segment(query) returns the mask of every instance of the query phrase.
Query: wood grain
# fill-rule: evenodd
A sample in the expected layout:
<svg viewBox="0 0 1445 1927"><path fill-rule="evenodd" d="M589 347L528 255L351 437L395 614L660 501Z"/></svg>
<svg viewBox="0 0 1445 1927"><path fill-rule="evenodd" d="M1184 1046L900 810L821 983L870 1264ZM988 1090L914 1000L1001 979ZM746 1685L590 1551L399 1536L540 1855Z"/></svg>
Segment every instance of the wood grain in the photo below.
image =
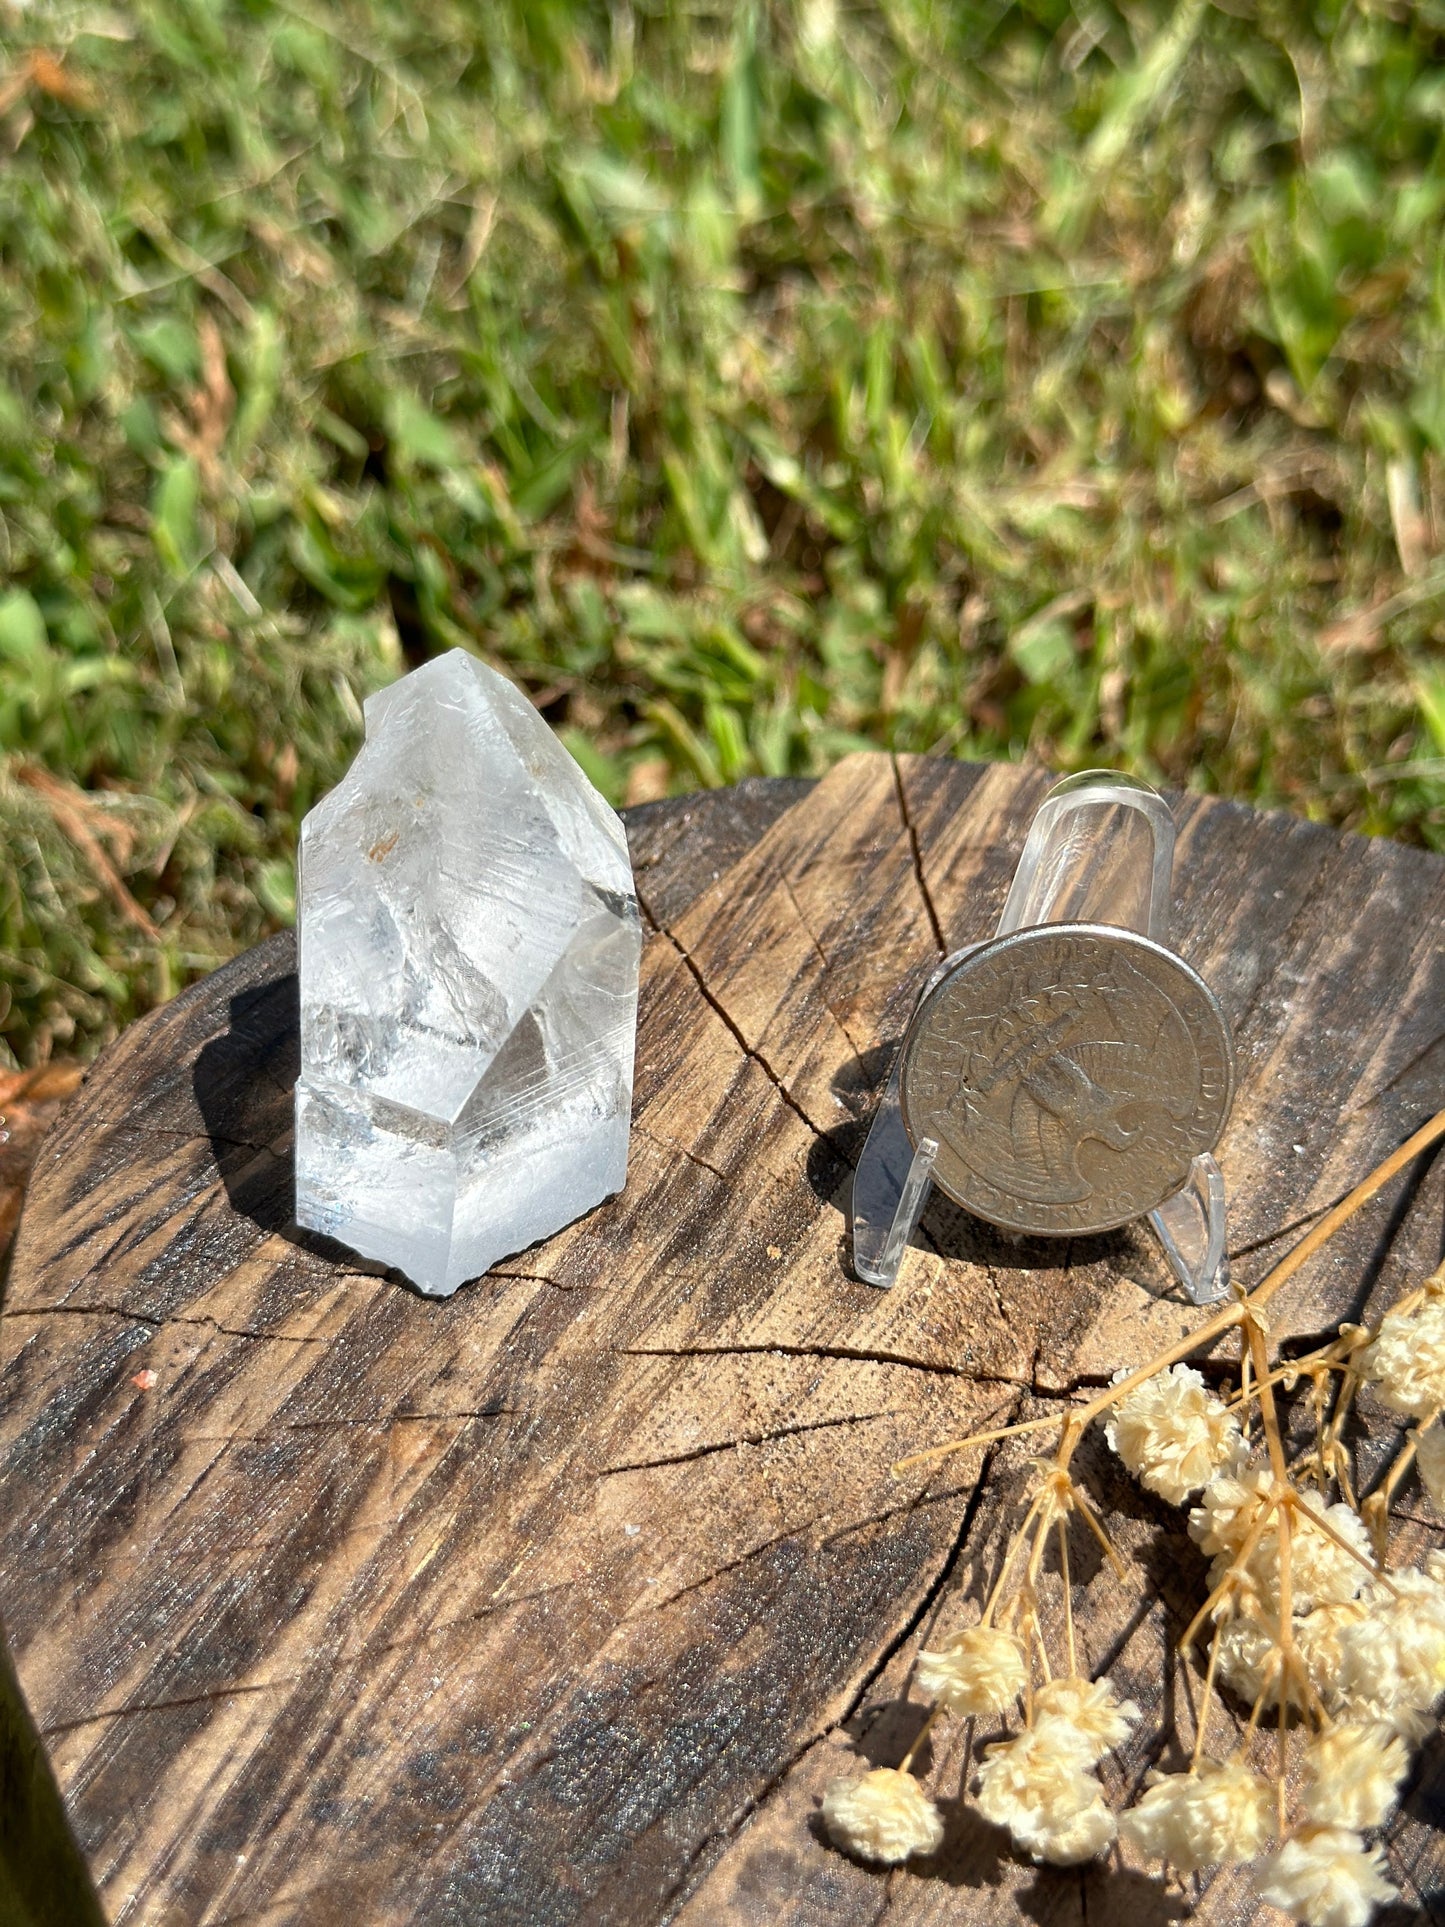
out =
<svg viewBox="0 0 1445 1927"><path fill-rule="evenodd" d="M1017 770L860 755L820 782L634 812L634 858L647 913L631 1177L620 1199L439 1304L291 1226L290 1091L297 1057L290 939L266 943L121 1037L47 1140L20 1229L0 1332L0 1607L74 1827L112 1920L130 1923L647 1923L793 1923L1238 1918L1238 1881L1169 1892L1127 1866L1052 1874L1016 1864L976 1816L956 1812L938 1862L888 1876L853 1865L821 1842L816 1795L856 1750L896 1760L918 1723L907 1676L919 1642L989 1567L1023 1454L893 1478L889 1462L917 1445L1059 1402L1176 1336L1193 1321L1144 1235L1018 1243L935 1206L892 1293L853 1282L843 1264L848 1174L919 974L947 946L991 929L1045 777ZM1181 800L1178 944L1219 989L1240 1046L1240 1095L1221 1154L1245 1278L1445 1099L1445 861L1215 802ZM1087 1646L1154 1714L1110 1773L1118 1793L1158 1754L1164 1650L1193 1607L1199 1573L1180 1524L1085 1453L1138 1575L1127 1588L1079 1552ZM1440 1256L1445 1165L1424 1163L1359 1218L1283 1298L1281 1315L1302 1331L1382 1301ZM1433 1910L1443 1760L1429 1748L1390 1848L1410 1903ZM933 1772L945 1792L966 1764L942 1742Z"/></svg>

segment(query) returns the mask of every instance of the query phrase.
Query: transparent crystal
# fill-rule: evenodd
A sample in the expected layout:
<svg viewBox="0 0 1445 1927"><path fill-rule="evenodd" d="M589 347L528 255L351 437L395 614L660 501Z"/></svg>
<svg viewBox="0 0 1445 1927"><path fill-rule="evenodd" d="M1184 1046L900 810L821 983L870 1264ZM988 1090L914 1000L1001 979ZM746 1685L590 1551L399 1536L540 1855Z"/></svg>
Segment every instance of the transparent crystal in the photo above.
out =
<svg viewBox="0 0 1445 1927"><path fill-rule="evenodd" d="M344 780L309 813L302 825L298 911L302 1065L296 1093L296 1221L402 1271L427 1293L445 1296L504 1257L559 1229L623 1186L626 1172L641 930L623 825L523 696L502 676L461 651L449 652L367 700L365 742Z"/></svg>

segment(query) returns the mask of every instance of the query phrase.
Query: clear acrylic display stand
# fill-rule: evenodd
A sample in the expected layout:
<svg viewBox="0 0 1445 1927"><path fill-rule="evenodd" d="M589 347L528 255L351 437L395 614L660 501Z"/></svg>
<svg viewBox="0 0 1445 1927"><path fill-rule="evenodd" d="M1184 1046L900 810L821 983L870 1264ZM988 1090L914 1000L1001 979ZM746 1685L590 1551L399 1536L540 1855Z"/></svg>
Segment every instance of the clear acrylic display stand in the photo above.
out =
<svg viewBox="0 0 1445 1927"><path fill-rule="evenodd" d="M1135 931L1167 947L1175 830L1170 809L1155 789L1117 772L1090 771L1063 780L1049 792L1033 821L995 936L1049 923L1105 924ZM883 1288L894 1284L905 1248L927 1204L939 1144L929 1137L911 1141L899 1101L905 1051L901 1045L855 1175L852 1206L854 1267L861 1279ZM1173 1271L1193 1302L1206 1305L1228 1292L1224 1185L1214 1157L1195 1156L1185 1185L1148 1214ZM975 942L942 960L920 992L918 1006L954 967L982 946Z"/></svg>

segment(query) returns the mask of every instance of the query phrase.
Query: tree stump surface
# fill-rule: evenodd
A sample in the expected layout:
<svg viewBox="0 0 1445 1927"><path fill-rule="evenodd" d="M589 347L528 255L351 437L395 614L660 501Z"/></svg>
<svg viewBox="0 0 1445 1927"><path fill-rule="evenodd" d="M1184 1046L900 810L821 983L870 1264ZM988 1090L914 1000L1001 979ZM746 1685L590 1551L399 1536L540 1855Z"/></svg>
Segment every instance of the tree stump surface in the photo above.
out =
<svg viewBox="0 0 1445 1927"><path fill-rule="evenodd" d="M389 1927L684 1922L687 1927L1236 1921L1251 1910L1240 1876L1168 1886L1117 1860L1060 1872L1023 1865L972 1808L953 1804L939 1856L888 1874L831 1850L816 1812L828 1778L900 1757L922 1718L908 1679L919 1645L970 1617L1024 1485L1029 1442L894 1476L900 1455L965 1431L1056 1410L1197 1323L1144 1228L1095 1239L1014 1242L935 1203L891 1292L856 1283L844 1266L849 1173L919 980L941 951L991 932L1046 776L1020 769L861 754L816 784L761 784L634 811L629 827L647 919L630 1177L622 1196L445 1301L429 1300L291 1223L297 1001L292 939L274 937L133 1027L102 1057L42 1148L18 1236L0 1330L0 1610L76 1836L113 1922ZM1176 945L1218 991L1236 1036L1240 1089L1222 1147L1237 1277L1256 1279L1310 1221L1445 1101L1445 859L1193 796L1177 800ZM1083 1656L1147 1709L1134 1740L1103 1769L1115 1801L1139 1783L1189 1709L1168 1652L1204 1592L1181 1516L1140 1492L1095 1440L1080 1457L1131 1568L1125 1585L1076 1537ZM1307 1334L1381 1306L1440 1259L1445 1162L1422 1161L1355 1219L1276 1301L1276 1327ZM1445 1916L1438 1890L1445 1752L1427 1744L1387 1844L1405 1918ZM970 1769L954 1724L921 1763L946 1798ZM1400 1526L1416 1553L1439 1536L1412 1478Z"/></svg>

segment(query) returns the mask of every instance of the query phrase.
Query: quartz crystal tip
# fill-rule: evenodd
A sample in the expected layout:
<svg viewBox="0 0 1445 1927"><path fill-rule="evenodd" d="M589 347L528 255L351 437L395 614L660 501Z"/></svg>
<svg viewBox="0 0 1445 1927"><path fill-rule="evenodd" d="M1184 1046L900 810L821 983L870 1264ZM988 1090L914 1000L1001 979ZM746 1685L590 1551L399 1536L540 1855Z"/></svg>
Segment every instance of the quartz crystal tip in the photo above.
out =
<svg viewBox="0 0 1445 1927"><path fill-rule="evenodd" d="M445 1296L504 1257L556 1231L622 1187L626 1175L641 930L623 825L525 698L505 677L461 651L448 652L367 700L365 742L345 778L306 817L301 832L298 909L302 1065L296 1091L296 1221L402 1271L426 1293Z"/></svg>

